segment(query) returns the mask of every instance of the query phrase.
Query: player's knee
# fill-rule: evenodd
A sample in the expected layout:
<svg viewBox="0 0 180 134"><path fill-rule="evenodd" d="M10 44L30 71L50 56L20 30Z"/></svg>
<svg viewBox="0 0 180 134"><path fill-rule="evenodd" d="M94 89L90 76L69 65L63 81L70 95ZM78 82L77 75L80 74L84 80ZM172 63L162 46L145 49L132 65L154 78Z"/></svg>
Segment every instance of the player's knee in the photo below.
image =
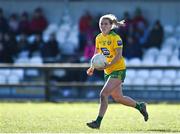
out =
<svg viewBox="0 0 180 134"><path fill-rule="evenodd" d="M113 99L115 102L119 102L119 99L117 97L113 97Z"/></svg>
<svg viewBox="0 0 180 134"><path fill-rule="evenodd" d="M123 101L123 95L122 97L120 96L116 96L112 97L115 102L120 103Z"/></svg>

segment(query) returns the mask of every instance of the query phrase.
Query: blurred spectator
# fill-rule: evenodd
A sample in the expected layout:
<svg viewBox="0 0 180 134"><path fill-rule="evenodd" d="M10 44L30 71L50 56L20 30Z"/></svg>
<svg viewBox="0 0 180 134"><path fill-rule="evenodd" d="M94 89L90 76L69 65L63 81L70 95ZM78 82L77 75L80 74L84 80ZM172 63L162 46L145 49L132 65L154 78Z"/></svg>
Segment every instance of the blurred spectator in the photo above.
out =
<svg viewBox="0 0 180 134"><path fill-rule="evenodd" d="M4 9L0 8L0 32L4 33L8 31L8 24L6 18L4 17L3 10Z"/></svg>
<svg viewBox="0 0 180 134"><path fill-rule="evenodd" d="M23 12L20 19L19 25L19 29L20 33L25 33L23 34L29 35L30 33L30 27L29 14L27 12Z"/></svg>
<svg viewBox="0 0 180 134"><path fill-rule="evenodd" d="M6 63L13 63L14 59L17 55L17 42L14 35L9 33L5 33L4 36L4 46L6 54L5 53L6 57Z"/></svg>
<svg viewBox="0 0 180 134"><path fill-rule="evenodd" d="M134 33L136 37L138 40L138 41L141 45L145 43L147 38L146 37L147 29L148 25L147 21L144 17L140 8L136 8L135 13L135 15L133 19L132 18L132 23L134 31Z"/></svg>
<svg viewBox="0 0 180 134"><path fill-rule="evenodd" d="M95 45L91 39L88 39L87 42L86 47L85 45L84 55L82 60L85 62L89 62L93 55L94 55Z"/></svg>
<svg viewBox="0 0 180 134"><path fill-rule="evenodd" d="M45 44L44 43L41 50L41 54L43 58L43 61L47 63L48 62L55 62L55 61L58 57L59 53L60 54L57 41L56 40L55 35L54 33L50 35L50 37L49 41Z"/></svg>
<svg viewBox="0 0 180 134"><path fill-rule="evenodd" d="M139 42L138 38L136 38L136 35L135 37L133 26L130 26L127 37L127 44L125 44L123 49L124 49L123 55L128 59L135 58L133 57L142 58L142 48Z"/></svg>
<svg viewBox="0 0 180 134"><path fill-rule="evenodd" d="M79 21L79 33L80 31L79 35L80 49L80 51L83 51L86 43L86 39L87 33L89 33L90 30L91 32L93 18L90 13L89 11L86 11L84 15L82 15Z"/></svg>
<svg viewBox="0 0 180 134"><path fill-rule="evenodd" d="M0 42L0 63L5 63L6 61L6 54L3 42Z"/></svg>
<svg viewBox="0 0 180 134"><path fill-rule="evenodd" d="M42 34L42 32L46 29L47 25L48 25L47 20L44 15L43 12L44 11L40 8L36 8L38 9L35 9L32 20L31 19L30 26L32 34Z"/></svg>
<svg viewBox="0 0 180 134"><path fill-rule="evenodd" d="M4 41L3 32L0 31L0 42L3 42Z"/></svg>
<svg viewBox="0 0 180 134"><path fill-rule="evenodd" d="M17 35L19 32L19 24L18 17L16 13L14 13L10 16L9 20L8 24L9 22L9 32L12 34Z"/></svg>
<svg viewBox="0 0 180 134"><path fill-rule="evenodd" d="M125 11L123 17L123 18L125 21L125 28L127 31L129 27L132 23L132 20L130 15L128 11Z"/></svg>
<svg viewBox="0 0 180 134"><path fill-rule="evenodd" d="M14 38L14 36L7 34L9 33L3 33L5 34L0 33L0 62L3 63L13 63L13 59L15 56L16 52L15 48L16 50L16 42Z"/></svg>
<svg viewBox="0 0 180 134"><path fill-rule="evenodd" d="M133 25L134 29L138 31L140 29L142 29L148 25L147 21L144 17L140 8L136 8L135 13L135 15L133 19L132 20Z"/></svg>
<svg viewBox="0 0 180 134"><path fill-rule="evenodd" d="M35 37L35 38L32 44L30 45L29 46L29 57L31 57L36 53L40 54L41 49L44 44L44 43L40 34L36 34Z"/></svg>
<svg viewBox="0 0 180 134"><path fill-rule="evenodd" d="M92 26L95 33L96 33L93 38L95 38L97 35L97 33L98 35L100 31L99 26L99 20L102 15L101 13L97 13L95 16L91 16L93 17L92 20Z"/></svg>
<svg viewBox="0 0 180 134"><path fill-rule="evenodd" d="M154 24L151 30L150 31L147 41L144 47L147 48L156 47L160 49L162 44L164 35L164 31L162 26L159 20L157 20Z"/></svg>
<svg viewBox="0 0 180 134"><path fill-rule="evenodd" d="M117 31L118 29L117 34L118 32L121 37L123 41L123 44L127 44L127 36L129 29L129 28L132 24L132 20L128 11L125 11L122 19L126 20L125 21L125 26L123 27L118 28Z"/></svg>
<svg viewBox="0 0 180 134"><path fill-rule="evenodd" d="M84 15L82 16L81 17L79 21L79 31L82 33L86 33L89 29L91 26L92 20L93 18L89 11L86 11Z"/></svg>
<svg viewBox="0 0 180 134"><path fill-rule="evenodd" d="M22 34L19 35L18 43L17 44L17 48L18 54L24 51L27 51L28 49L29 43L27 39L27 35L22 33Z"/></svg>

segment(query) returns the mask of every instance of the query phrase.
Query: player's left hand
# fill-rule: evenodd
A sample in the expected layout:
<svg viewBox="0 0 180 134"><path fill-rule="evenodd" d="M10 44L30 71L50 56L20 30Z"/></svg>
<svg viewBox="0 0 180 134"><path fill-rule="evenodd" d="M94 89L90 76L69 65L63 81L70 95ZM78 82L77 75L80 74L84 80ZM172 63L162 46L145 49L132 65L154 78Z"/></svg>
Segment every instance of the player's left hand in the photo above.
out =
<svg viewBox="0 0 180 134"><path fill-rule="evenodd" d="M88 76L92 76L94 72L94 69L95 68L91 67L86 70L88 71L86 71Z"/></svg>

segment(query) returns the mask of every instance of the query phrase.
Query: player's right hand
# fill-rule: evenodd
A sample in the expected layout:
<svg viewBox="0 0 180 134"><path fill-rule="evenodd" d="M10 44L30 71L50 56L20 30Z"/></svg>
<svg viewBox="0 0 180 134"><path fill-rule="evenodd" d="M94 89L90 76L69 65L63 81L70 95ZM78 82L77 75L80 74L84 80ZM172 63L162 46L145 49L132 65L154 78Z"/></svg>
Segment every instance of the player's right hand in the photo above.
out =
<svg viewBox="0 0 180 134"><path fill-rule="evenodd" d="M92 76L94 72L94 68L91 67L86 70L88 71L86 71L88 76Z"/></svg>

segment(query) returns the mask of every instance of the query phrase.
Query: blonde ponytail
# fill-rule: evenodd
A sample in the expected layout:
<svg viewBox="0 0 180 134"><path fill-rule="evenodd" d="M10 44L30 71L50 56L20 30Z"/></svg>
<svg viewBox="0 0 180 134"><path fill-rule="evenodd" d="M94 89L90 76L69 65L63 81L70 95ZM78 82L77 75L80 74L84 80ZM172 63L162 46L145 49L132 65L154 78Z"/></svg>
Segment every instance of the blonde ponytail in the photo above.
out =
<svg viewBox="0 0 180 134"><path fill-rule="evenodd" d="M121 26L125 26L125 20L117 21L118 20L113 20L113 23L116 27L117 28Z"/></svg>
<svg viewBox="0 0 180 134"><path fill-rule="evenodd" d="M124 26L125 24L125 20L118 21L117 17L115 15L111 14L107 14L105 15L104 15L100 18L99 23L100 24L103 18L104 19L109 19L112 24L112 28L110 29L114 29L117 28L121 26Z"/></svg>

